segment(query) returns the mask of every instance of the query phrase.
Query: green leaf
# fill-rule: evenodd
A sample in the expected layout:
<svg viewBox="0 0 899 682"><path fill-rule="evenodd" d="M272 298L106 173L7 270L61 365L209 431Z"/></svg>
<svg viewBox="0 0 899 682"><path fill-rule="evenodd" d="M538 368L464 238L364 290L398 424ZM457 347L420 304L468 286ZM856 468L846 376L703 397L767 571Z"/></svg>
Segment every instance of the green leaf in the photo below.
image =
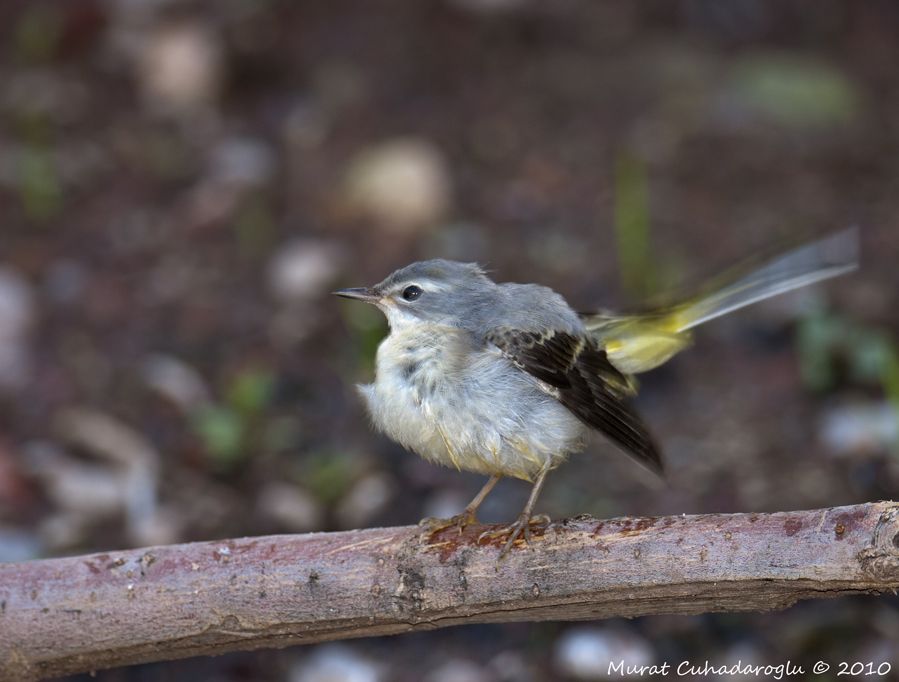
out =
<svg viewBox="0 0 899 682"><path fill-rule="evenodd" d="M825 62L796 55L769 53L750 57L739 62L734 73L734 88L737 101L769 118L776 123L788 127L824 127L850 122L857 118L861 108L860 95L851 80L836 67Z"/></svg>
<svg viewBox="0 0 899 682"><path fill-rule="evenodd" d="M231 469L245 454L243 450L244 428L241 418L234 411L222 406L210 406L199 411L195 416L193 425L195 431L203 441L204 447L213 462L218 468Z"/></svg>
<svg viewBox="0 0 899 682"><path fill-rule="evenodd" d="M618 160L615 177L615 222L618 258L623 287L630 294L642 299L653 293L657 284L655 271L650 254L650 227L648 185L645 167L641 160L629 155L622 155Z"/></svg>
<svg viewBox="0 0 899 682"><path fill-rule="evenodd" d="M272 373L266 370L250 369L241 372L232 380L226 392L228 405L241 415L248 416L256 415L263 411L270 401L273 394L275 381Z"/></svg>
<svg viewBox="0 0 899 682"><path fill-rule="evenodd" d="M350 487L354 477L353 467L347 456L329 452L311 454L303 463L302 474L302 484L320 500L326 504L334 503L342 497Z"/></svg>
<svg viewBox="0 0 899 682"><path fill-rule="evenodd" d="M889 338L878 332L863 328L855 328L852 332L847 344L850 349L851 370L854 378L860 382L881 383L887 371L893 352L893 345Z"/></svg>
<svg viewBox="0 0 899 682"><path fill-rule="evenodd" d="M370 374L373 370L377 347L383 339L387 332L387 324L384 315L373 306L361 304L357 302L340 303L340 310L347 324L353 331L352 335L354 368L350 376L354 376L358 373Z"/></svg>
<svg viewBox="0 0 899 682"><path fill-rule="evenodd" d="M19 169L19 189L26 215L32 220L41 222L52 218L58 214L62 207L62 190L58 177L54 161L50 153L42 147L31 146L25 148L22 153Z"/></svg>
<svg viewBox="0 0 899 682"><path fill-rule="evenodd" d="M801 374L804 384L813 390L822 391L832 387L836 379L833 361L834 349L843 335L843 324L833 317L818 311L806 317L799 324L797 340Z"/></svg>
<svg viewBox="0 0 899 682"><path fill-rule="evenodd" d="M882 381L885 393L896 413L896 418L899 419L899 350L894 343L891 347Z"/></svg>

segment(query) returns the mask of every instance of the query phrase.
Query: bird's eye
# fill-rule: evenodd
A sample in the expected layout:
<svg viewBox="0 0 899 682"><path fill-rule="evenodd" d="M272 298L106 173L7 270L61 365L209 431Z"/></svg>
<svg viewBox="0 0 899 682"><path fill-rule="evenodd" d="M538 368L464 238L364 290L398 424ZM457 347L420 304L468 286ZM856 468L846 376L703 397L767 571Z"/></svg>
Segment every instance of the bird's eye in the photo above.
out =
<svg viewBox="0 0 899 682"><path fill-rule="evenodd" d="M410 285L403 290L402 295L403 298L408 301L413 301L420 297L423 292L421 288L416 285Z"/></svg>

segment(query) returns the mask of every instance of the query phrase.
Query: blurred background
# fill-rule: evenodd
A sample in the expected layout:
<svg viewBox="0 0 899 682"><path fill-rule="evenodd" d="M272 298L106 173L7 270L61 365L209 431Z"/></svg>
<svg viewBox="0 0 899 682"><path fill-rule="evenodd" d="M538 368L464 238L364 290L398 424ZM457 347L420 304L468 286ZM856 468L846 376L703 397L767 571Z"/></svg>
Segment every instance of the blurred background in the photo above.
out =
<svg viewBox="0 0 899 682"><path fill-rule="evenodd" d="M551 476L537 510L558 517L790 510L889 499L899 483L899 323L894 296L899 286L899 5L889 0L614 2L515 0L413 0L294 2L286 0L4 0L0 13L0 562L234 536L413 523L423 516L456 514L482 485L480 477L432 467L371 431L353 384L371 380L375 347L387 329L378 311L328 296L335 287L369 285L410 260L439 256L485 263L498 280L537 281L556 288L576 309L628 309L670 288L688 288L761 249L807 234L861 225L863 266L859 273L722 318L700 329L694 348L643 379L638 404L668 457L668 479L661 483L600 440ZM779 613L463 627L408 636L176 662L98 673L99 680L229 680L470 682L603 679L609 660L754 662L889 661L898 668L899 601L874 597L809 603ZM482 508L485 521L511 521L525 500L528 485L504 480Z"/></svg>

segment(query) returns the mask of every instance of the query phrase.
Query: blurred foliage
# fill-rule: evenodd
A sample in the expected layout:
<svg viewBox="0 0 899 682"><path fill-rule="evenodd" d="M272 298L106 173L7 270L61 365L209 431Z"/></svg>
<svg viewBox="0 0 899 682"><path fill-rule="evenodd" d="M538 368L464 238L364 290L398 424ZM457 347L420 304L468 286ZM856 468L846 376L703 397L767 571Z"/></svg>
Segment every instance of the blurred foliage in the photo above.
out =
<svg viewBox="0 0 899 682"><path fill-rule="evenodd" d="M239 373L227 388L226 395L228 403L234 410L246 417L253 417L263 412L273 394L274 382L274 377L270 370L249 369Z"/></svg>
<svg viewBox="0 0 899 682"><path fill-rule="evenodd" d="M361 374L366 376L373 373L377 348L387 332L386 320L381 312L373 306L351 302L340 306L343 317L347 325L352 331L352 342L351 351L354 363L352 375L357 376Z"/></svg>
<svg viewBox="0 0 899 682"><path fill-rule="evenodd" d="M25 62L44 62L50 60L57 54L62 33L63 21L59 7L53 4L45 3L35 3L20 14L14 29L13 42L16 57Z"/></svg>
<svg viewBox="0 0 899 682"><path fill-rule="evenodd" d="M193 416L193 429L200 438L214 468L223 471L229 471L252 453L257 428L273 395L274 377L270 371L258 369L247 369L237 374L225 388L225 404L214 404L202 407Z"/></svg>
<svg viewBox="0 0 899 682"><path fill-rule="evenodd" d="M339 501L349 489L355 477L354 465L348 454L335 452L317 452L307 455L303 461L301 471L303 487L313 493L322 503L329 505Z"/></svg>
<svg viewBox="0 0 899 682"><path fill-rule="evenodd" d="M253 192L240 203L233 220L233 229L237 240L240 246L240 254L255 257L262 257L269 253L277 231L276 220L269 199L263 192Z"/></svg>
<svg viewBox="0 0 899 682"><path fill-rule="evenodd" d="M646 168L642 160L633 155L623 154L618 159L615 171L615 224L618 261L623 288L629 294L637 298L645 298L656 291L658 283L657 275L650 252L650 225L649 194Z"/></svg>
<svg viewBox="0 0 899 682"><path fill-rule="evenodd" d="M193 423L195 432L201 437L206 452L217 469L229 469L243 456L242 449L244 436L243 425L239 416L231 409L218 405L212 405L200 409L194 416Z"/></svg>
<svg viewBox="0 0 899 682"><path fill-rule="evenodd" d="M57 216L62 209L63 195L51 149L47 146L35 144L26 146L22 150L19 164L19 191L25 213L32 221L40 223L45 222Z"/></svg>
<svg viewBox="0 0 899 682"><path fill-rule="evenodd" d="M899 413L899 346L891 336L882 330L869 327L843 316L820 310L805 317L799 327L798 346L803 381L808 387L818 391L832 390L837 387L842 379L866 385L879 385Z"/></svg>
<svg viewBox="0 0 899 682"><path fill-rule="evenodd" d="M887 359L884 376L882 378L884 389L889 400L899 415L899 352L895 343L893 343L890 349L891 351Z"/></svg>
<svg viewBox="0 0 899 682"><path fill-rule="evenodd" d="M289 451L296 447L302 434L302 423L296 416L281 416L267 419L262 436L262 446L266 451L274 453Z"/></svg>
<svg viewBox="0 0 899 682"><path fill-rule="evenodd" d="M774 122L784 126L803 128L811 126L828 126L850 122L858 116L860 109L860 95L852 82L837 68L824 62L793 55L762 54L743 59L735 66L734 93L747 106L770 118Z"/></svg>
<svg viewBox="0 0 899 682"><path fill-rule="evenodd" d="M63 200L63 190L56 164L55 152L56 138L53 122L45 112L23 106L15 112L15 132L23 143L20 148L18 160L18 193L26 216L35 223L44 223L58 216L62 208Z"/></svg>

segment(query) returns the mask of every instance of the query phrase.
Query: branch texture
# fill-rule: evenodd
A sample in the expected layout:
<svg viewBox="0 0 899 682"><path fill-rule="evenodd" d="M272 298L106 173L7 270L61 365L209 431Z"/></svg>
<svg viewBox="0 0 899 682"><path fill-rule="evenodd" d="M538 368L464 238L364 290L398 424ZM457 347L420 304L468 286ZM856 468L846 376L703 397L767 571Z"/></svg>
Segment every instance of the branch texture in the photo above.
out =
<svg viewBox="0 0 899 682"><path fill-rule="evenodd" d="M468 623L590 619L651 614L780 609L801 599L895 590L899 585L899 504L882 502L811 511L599 520L583 517L557 522L534 534L529 546L519 543L499 562L502 538L479 546L476 539L488 526L448 529L429 537L416 527L251 538L187 544L0 565L0 679L47 677L135 663L365 636L382 635Z"/></svg>

